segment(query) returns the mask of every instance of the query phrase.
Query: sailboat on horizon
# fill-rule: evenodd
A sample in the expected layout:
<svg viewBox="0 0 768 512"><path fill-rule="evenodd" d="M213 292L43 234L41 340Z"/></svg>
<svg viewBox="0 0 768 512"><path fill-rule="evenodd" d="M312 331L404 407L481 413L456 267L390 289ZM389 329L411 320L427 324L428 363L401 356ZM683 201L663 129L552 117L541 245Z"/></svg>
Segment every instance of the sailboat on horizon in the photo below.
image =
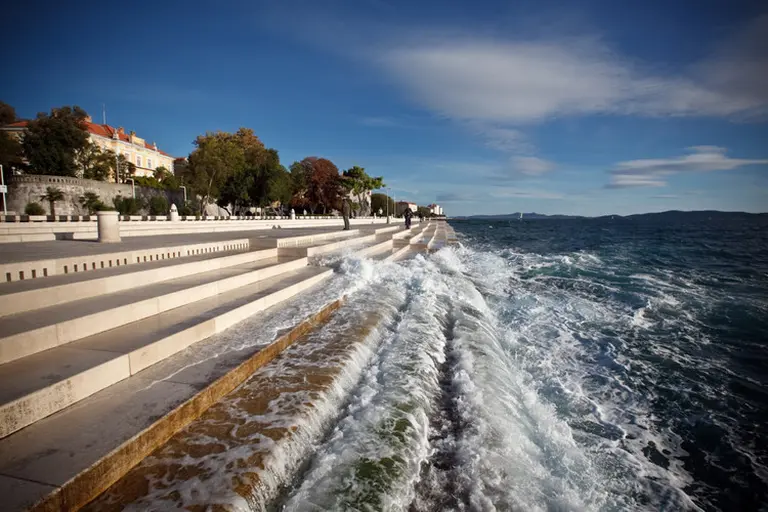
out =
<svg viewBox="0 0 768 512"><path fill-rule="evenodd" d="M519 221L522 221L523 219L523 212L520 212Z"/></svg>

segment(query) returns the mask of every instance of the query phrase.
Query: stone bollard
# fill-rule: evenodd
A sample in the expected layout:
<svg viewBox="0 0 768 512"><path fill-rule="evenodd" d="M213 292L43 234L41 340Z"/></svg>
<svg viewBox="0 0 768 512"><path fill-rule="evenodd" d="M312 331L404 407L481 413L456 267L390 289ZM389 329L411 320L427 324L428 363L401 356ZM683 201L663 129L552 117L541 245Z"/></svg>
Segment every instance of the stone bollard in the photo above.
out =
<svg viewBox="0 0 768 512"><path fill-rule="evenodd" d="M171 206L170 211L170 216L169 220L173 222L177 221L179 220L179 216L177 208L174 202Z"/></svg>
<svg viewBox="0 0 768 512"><path fill-rule="evenodd" d="M97 211L98 237L98 241L102 243L112 243L121 241L118 217L118 212L114 211Z"/></svg>
<svg viewBox="0 0 768 512"><path fill-rule="evenodd" d="M291 220L295 220L296 219L296 215L294 209L291 209L290 214L290 218Z"/></svg>

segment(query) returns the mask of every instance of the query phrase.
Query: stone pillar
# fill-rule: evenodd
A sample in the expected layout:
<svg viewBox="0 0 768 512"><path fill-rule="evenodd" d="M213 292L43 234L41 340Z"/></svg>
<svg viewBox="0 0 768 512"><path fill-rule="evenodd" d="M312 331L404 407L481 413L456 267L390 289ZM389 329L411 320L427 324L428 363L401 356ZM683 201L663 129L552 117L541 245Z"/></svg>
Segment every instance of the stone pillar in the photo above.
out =
<svg viewBox="0 0 768 512"><path fill-rule="evenodd" d="M294 209L291 209L290 214L290 218L291 220L295 220L296 216Z"/></svg>
<svg viewBox="0 0 768 512"><path fill-rule="evenodd" d="M171 206L169 220L173 222L177 221L179 220L179 216L177 208L174 202Z"/></svg>
<svg viewBox="0 0 768 512"><path fill-rule="evenodd" d="M102 243L112 243L121 241L118 217L118 212L114 211L97 211L98 235L98 241Z"/></svg>

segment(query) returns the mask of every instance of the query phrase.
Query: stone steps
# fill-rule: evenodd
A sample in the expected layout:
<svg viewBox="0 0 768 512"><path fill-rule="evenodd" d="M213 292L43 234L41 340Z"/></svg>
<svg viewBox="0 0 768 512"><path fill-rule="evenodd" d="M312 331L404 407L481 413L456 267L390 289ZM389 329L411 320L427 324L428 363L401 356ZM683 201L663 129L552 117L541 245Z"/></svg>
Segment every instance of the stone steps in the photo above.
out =
<svg viewBox="0 0 768 512"><path fill-rule="evenodd" d="M199 391L209 385L211 373L228 372L223 362L233 350L226 346L211 360L204 358L189 366L186 362L203 347L223 338L214 335L261 311L297 295L332 275L329 268L307 266L309 256L350 249L365 257L393 260L416 253L411 240L434 228L427 225L406 231L400 225L299 236L276 234L270 238L248 237L246 249L155 260L115 268L61 275L43 279L0 285L0 302L27 294L26 305L16 305L15 313L0 317L0 410L0 495L12 494L28 505L47 495L45 510L68 509L74 488L84 492L113 473L118 477L149 452L147 443L139 440L147 430L161 424L165 430L183 428L164 416L192 395L215 401L216 396ZM46 291L53 296L35 308L33 294L41 299ZM88 285L98 285L112 293L88 292ZM396 250L396 241L404 239L409 243ZM208 368L206 376L196 375L200 367ZM197 376L190 380L185 377L190 371ZM257 357L252 348L247 357Z"/></svg>
<svg viewBox="0 0 768 512"><path fill-rule="evenodd" d="M140 264L107 268L99 271L82 272L52 276L47 279L38 279L10 282L0 287L0 317L69 302L144 286L185 276L233 266L269 258L277 258L277 249L267 249L252 251L246 250L212 252L180 258L158 260Z"/></svg>
<svg viewBox="0 0 768 512"><path fill-rule="evenodd" d="M186 244L170 246L158 246L133 250L121 250L91 254L81 254L58 258L38 258L0 264L0 281L7 283L73 273L94 271L124 265L129 265L217 252L239 250L248 250L250 241L246 238L238 238L229 240L192 244ZM102 244L98 249L104 248Z"/></svg>
<svg viewBox="0 0 768 512"><path fill-rule="evenodd" d="M5 363L136 321L216 295L270 277L306 266L307 260L303 258L289 260L274 258L265 258L258 261L186 276L140 287L24 312L0 318L0 364Z"/></svg>
<svg viewBox="0 0 768 512"><path fill-rule="evenodd" d="M247 317L290 297L330 276L331 270L320 267L306 267L306 261L298 260L304 268L288 268L273 276L195 301L190 300L185 307L178 307L146 318L14 361L0 367L0 438L13 432L60 410L92 394L132 375L201 340L220 332Z"/></svg>

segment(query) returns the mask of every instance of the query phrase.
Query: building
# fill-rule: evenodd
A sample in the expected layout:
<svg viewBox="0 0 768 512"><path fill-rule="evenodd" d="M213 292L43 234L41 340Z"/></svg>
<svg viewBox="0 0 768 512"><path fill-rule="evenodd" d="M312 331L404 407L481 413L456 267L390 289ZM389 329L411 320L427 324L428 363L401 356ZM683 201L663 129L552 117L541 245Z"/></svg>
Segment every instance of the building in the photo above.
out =
<svg viewBox="0 0 768 512"><path fill-rule="evenodd" d="M444 215L443 208L440 206L436 204L431 204L426 207L429 208L430 213L436 216L442 216Z"/></svg>
<svg viewBox="0 0 768 512"><path fill-rule="evenodd" d="M143 139L139 137L132 131L126 134L122 126L116 129L110 125L93 123L90 116L84 120L85 129L89 134L90 142L98 146L103 150L110 150L118 154L124 155L127 160L136 166L135 176L152 176L156 167L165 167L170 173L174 174L174 158L158 148L156 143L149 144ZM20 121L3 127L2 129L21 138L26 128L28 121Z"/></svg>
<svg viewBox="0 0 768 512"><path fill-rule="evenodd" d="M397 203L396 208L397 215L401 215L406 211L409 207L413 213L417 215L418 209L417 204L405 201L401 201Z"/></svg>

